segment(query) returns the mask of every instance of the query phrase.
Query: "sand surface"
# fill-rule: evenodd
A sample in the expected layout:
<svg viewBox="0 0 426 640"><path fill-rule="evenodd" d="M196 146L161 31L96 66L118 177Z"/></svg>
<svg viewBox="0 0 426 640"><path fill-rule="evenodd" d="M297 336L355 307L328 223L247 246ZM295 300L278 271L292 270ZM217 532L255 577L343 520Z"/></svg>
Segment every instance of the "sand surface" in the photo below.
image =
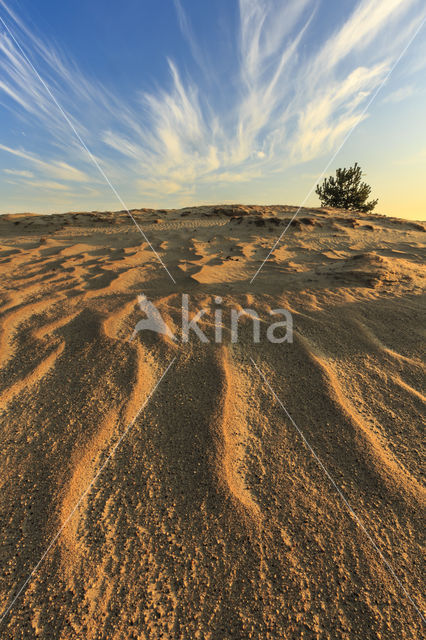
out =
<svg viewBox="0 0 426 640"><path fill-rule="evenodd" d="M2 216L0 222L1 567L1 606L13 605L1 623L0 636L6 639L139 639L150 640L401 639L422 637L422 553L424 369L421 349L424 342L425 224L327 209L303 209L253 283L251 279L296 208L225 206L165 211L139 210L132 213L177 282L172 282L126 213ZM156 304L178 339L143 331L130 341L136 323L143 318L136 296L143 293ZM272 344L264 337L270 309L290 309L294 323L294 343ZM187 344L180 340L182 293L189 293L191 310L210 309L199 324L210 341L203 344L193 335ZM254 308L262 319L261 342L253 343L251 319L241 319L238 343L230 343L230 309ZM345 503L258 372L256 363L369 533L358 526ZM213 315L216 295L223 299L223 343L214 343ZM61 533L14 603L14 597L62 526ZM174 362L144 409L136 415L173 358ZM395 572L396 580L371 542L371 538ZM98 476L75 509L78 500L98 471Z"/></svg>

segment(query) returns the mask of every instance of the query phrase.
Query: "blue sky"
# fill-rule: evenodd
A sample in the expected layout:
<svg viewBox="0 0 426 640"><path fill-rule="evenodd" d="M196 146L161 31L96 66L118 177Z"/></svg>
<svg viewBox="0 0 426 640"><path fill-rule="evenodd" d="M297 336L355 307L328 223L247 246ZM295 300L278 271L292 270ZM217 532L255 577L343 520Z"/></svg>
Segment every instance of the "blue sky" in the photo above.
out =
<svg viewBox="0 0 426 640"><path fill-rule="evenodd" d="M148 206L174 207L216 202L319 204L315 194L308 195L319 176L344 142L326 173L359 161L379 201L378 212L410 218L426 218L426 125L426 27L422 27L386 82L382 83L426 16L424 2L417 0L191 0L74 0L0 1L0 15L10 31L0 23L0 212L19 211L117 210L123 208L27 60L31 62L128 208Z"/></svg>

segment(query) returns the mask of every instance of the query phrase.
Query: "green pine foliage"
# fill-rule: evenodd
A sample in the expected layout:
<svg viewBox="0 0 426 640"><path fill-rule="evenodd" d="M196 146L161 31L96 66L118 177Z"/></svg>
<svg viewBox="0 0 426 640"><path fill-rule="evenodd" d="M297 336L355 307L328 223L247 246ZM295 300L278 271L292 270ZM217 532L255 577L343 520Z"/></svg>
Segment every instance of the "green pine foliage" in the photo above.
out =
<svg viewBox="0 0 426 640"><path fill-rule="evenodd" d="M331 176L323 181L322 185L317 185L316 192L320 199L322 206L326 206L366 212L372 211L376 206L378 199L367 202L371 192L371 187L366 183L362 181L362 169L356 162L353 167L336 169L336 177Z"/></svg>

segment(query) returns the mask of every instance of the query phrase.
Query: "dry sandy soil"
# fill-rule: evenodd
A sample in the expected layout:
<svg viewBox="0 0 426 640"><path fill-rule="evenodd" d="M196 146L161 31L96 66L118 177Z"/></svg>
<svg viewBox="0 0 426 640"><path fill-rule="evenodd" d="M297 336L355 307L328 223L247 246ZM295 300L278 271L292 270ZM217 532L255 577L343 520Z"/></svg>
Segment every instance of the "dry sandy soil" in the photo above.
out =
<svg viewBox="0 0 426 640"><path fill-rule="evenodd" d="M424 316L424 224L328 209L303 209L254 282L249 282L296 208L225 206L164 211L140 210L132 212L177 282L173 283L125 212L54 215L11 215L0 217L1 391L1 599L6 612L0 630L2 639L141 639L150 640L401 639L422 637L422 444L424 371L421 351ZM135 324L144 317L136 299L142 292L157 305L178 339L143 331L130 341ZM182 293L189 293L191 309L210 308L200 325L211 341L203 344L193 335L186 345L179 339ZM264 336L271 308L289 308L294 318L294 343L271 344ZM229 309L254 308L262 318L261 341L253 344L251 318L241 319L238 343L229 341ZM223 297L223 344L213 342L214 296ZM321 461L322 467L255 367L256 363ZM138 412L173 358L174 362L144 409ZM351 506L366 528L360 527L347 505Z"/></svg>

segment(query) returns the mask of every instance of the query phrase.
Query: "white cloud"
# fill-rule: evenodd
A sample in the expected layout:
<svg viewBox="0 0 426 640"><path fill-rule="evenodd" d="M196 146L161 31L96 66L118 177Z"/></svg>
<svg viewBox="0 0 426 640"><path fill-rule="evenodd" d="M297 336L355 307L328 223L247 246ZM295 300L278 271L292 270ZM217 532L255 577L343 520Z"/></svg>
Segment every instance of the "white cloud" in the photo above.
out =
<svg viewBox="0 0 426 640"><path fill-rule="evenodd" d="M32 178L35 176L34 175L31 171L23 170L7 169L3 169L4 173L5 173L19 177L28 178Z"/></svg>
<svg viewBox="0 0 426 640"><path fill-rule="evenodd" d="M65 191L69 190L69 186L57 182L51 181L34 180L30 180L26 182L26 184L39 188L53 190L58 190Z"/></svg>
<svg viewBox="0 0 426 640"><path fill-rule="evenodd" d="M362 0L350 4L351 12L341 23L330 27L330 32L321 43L313 26L322 10L327 11L327 0L239 0L239 26L234 59L229 60L231 82L219 88L226 101L226 108L214 99L219 86L213 68L193 30L180 0L174 0L179 25L193 55L203 70L204 84L200 86L169 60L169 85L141 95L141 110L135 108L94 81L87 78L59 52L46 45L0 0L0 4L8 11L16 33L24 38L35 64L75 126L115 184L154 197L170 194L182 196L202 192L203 185L251 181L295 163L306 161L330 152L362 118L363 109L384 78L423 17L420 8L415 19L411 11L420 5L419 0ZM0 145L0 149L22 159L41 175L41 182L56 184L55 180L86 183L99 181L68 126L42 85L9 36L4 33L0 40L0 91L15 109L40 124L51 138L56 150L55 159L42 158L32 152ZM387 96L389 100L402 99L406 86Z"/></svg>
<svg viewBox="0 0 426 640"><path fill-rule="evenodd" d="M186 12L184 10L180 0L173 0L177 16L180 29L190 48L193 58L202 70L204 74L212 81L211 69L205 58L205 50L200 46L194 33Z"/></svg>
<svg viewBox="0 0 426 640"><path fill-rule="evenodd" d="M398 103L419 93L418 89L412 85L406 85L395 90L388 94L383 100L384 103Z"/></svg>
<svg viewBox="0 0 426 640"><path fill-rule="evenodd" d="M42 160L33 154L21 149L14 149L4 145L0 144L0 149L21 158L26 160L34 165L45 174L50 176L65 180L81 182L87 182L88 178L87 175L78 169L62 161L54 161L48 162Z"/></svg>

